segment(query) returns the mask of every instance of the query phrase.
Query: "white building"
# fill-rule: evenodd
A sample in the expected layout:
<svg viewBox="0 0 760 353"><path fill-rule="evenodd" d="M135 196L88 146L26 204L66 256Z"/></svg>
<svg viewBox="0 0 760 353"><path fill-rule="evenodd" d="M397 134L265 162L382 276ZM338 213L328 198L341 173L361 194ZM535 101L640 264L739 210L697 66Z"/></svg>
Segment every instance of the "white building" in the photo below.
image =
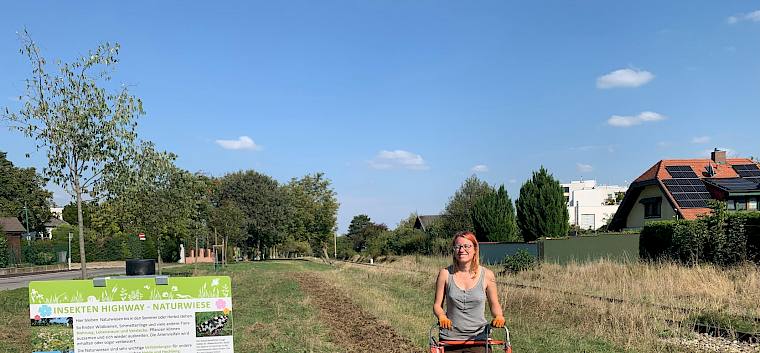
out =
<svg viewBox="0 0 760 353"><path fill-rule="evenodd" d="M571 183L561 184L567 204L570 224L575 225L582 229L590 229L595 230L606 224L608 220L614 215L618 208L620 201L628 188L624 186L612 185L597 185L596 180L588 180L584 181L572 181Z"/></svg>

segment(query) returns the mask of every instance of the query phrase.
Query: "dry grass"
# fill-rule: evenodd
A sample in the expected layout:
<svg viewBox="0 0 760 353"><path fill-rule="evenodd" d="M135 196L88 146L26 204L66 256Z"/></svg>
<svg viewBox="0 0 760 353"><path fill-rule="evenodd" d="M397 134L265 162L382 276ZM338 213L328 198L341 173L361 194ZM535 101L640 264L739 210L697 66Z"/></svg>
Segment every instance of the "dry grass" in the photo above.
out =
<svg viewBox="0 0 760 353"><path fill-rule="evenodd" d="M752 265L728 269L705 266L686 267L670 263L651 264L643 263L624 264L603 260L594 263L561 265L545 264L534 270L514 275L500 275L497 280L503 284L499 286L500 297L509 321L516 327L529 327L539 325L568 328L582 336L598 339L632 351L668 352L678 348L666 346L662 338L674 336L689 336L689 332L670 325L668 321L688 321L694 314L709 312L733 315L760 316L760 269ZM431 288L436 271L450 262L449 257L404 257L382 264L388 267L382 271L403 271L408 277L426 281L418 284ZM625 300L624 304L589 298L596 296ZM661 306L679 307L688 310L670 310ZM519 287L523 285L544 288ZM501 269L492 267L497 272Z"/></svg>

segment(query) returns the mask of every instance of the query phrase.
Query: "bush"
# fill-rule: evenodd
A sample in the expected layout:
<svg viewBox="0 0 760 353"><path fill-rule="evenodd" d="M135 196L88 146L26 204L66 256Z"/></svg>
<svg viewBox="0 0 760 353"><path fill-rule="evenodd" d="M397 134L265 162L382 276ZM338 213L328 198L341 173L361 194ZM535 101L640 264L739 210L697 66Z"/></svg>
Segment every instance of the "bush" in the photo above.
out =
<svg viewBox="0 0 760 353"><path fill-rule="evenodd" d="M336 239L337 245L337 258L347 260L359 254L353 249L353 242L349 237L345 236L341 236Z"/></svg>
<svg viewBox="0 0 760 353"><path fill-rule="evenodd" d="M519 249L514 255L508 256L503 260L504 266L503 273L510 273L515 274L524 271L534 269L537 265L537 259L527 251L523 249Z"/></svg>
<svg viewBox="0 0 760 353"><path fill-rule="evenodd" d="M289 239L284 242L280 248L280 252L286 253L288 257L293 255L300 256L308 255L312 254L312 249L308 242L304 241L297 241L293 239Z"/></svg>
<svg viewBox="0 0 760 353"><path fill-rule="evenodd" d="M669 253L672 241L672 237L674 232L674 228L676 221L659 221L655 222L647 223L643 228L640 234L639 253L641 259L653 260L657 260L670 257Z"/></svg>
<svg viewBox="0 0 760 353"><path fill-rule="evenodd" d="M43 251L35 254L34 261L32 262L36 265L49 265L55 263L55 256L52 252Z"/></svg>
<svg viewBox="0 0 760 353"><path fill-rule="evenodd" d="M760 214L753 212L727 212L723 203L714 203L712 213L708 216L691 221L667 221L647 223L641 232L639 251L641 260L665 260L676 261L686 264L709 263L721 266L732 266L748 260L760 263Z"/></svg>
<svg viewBox="0 0 760 353"><path fill-rule="evenodd" d="M430 239L430 247L432 255L438 255L438 256L450 254L451 250L451 239L447 238L439 237L435 237Z"/></svg>

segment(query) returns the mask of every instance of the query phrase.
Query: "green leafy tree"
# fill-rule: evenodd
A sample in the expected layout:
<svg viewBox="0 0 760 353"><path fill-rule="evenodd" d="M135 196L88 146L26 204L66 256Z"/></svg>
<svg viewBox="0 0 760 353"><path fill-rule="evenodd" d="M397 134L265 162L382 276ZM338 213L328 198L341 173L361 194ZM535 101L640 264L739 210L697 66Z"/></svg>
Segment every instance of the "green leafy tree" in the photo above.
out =
<svg viewBox="0 0 760 353"><path fill-rule="evenodd" d="M476 201L473 207L472 214L472 220L476 235L479 241L500 241L517 242L522 240L519 235L516 220L515 210L511 200L504 186L502 184L497 191L488 193Z"/></svg>
<svg viewBox="0 0 760 353"><path fill-rule="evenodd" d="M416 212L412 212L405 218L399 221L399 222L394 230L394 231L398 231L404 229L414 229L414 226L416 222L418 215Z"/></svg>
<svg viewBox="0 0 760 353"><path fill-rule="evenodd" d="M246 231L248 235L246 239L246 249L255 249L261 256L266 257L269 249L277 244L282 243L285 239L284 235L287 229L288 216L287 209L287 200L277 181L266 175L251 170L229 174L221 178L217 197L220 202L231 202L246 215Z"/></svg>
<svg viewBox="0 0 760 353"><path fill-rule="evenodd" d="M63 207L62 216L63 220L70 224L78 224L78 210L76 202L72 202ZM93 213L97 207L97 203L92 200L87 202L83 201L82 204L83 226L86 228L90 228L92 223L91 218Z"/></svg>
<svg viewBox="0 0 760 353"><path fill-rule="evenodd" d="M493 192L493 188L486 182L479 179L476 175L472 175L464 181L461 186L449 200L444 210L442 223L444 237L451 237L456 233L462 231L475 231L472 219L472 212L475 202L481 197Z"/></svg>
<svg viewBox="0 0 760 353"><path fill-rule="evenodd" d="M369 216L365 214L361 214L353 217L349 225L347 234L349 237L354 235L360 232L364 228L372 223L372 222Z"/></svg>
<svg viewBox="0 0 760 353"><path fill-rule="evenodd" d="M289 218L289 233L297 241L304 241L308 243L311 249L319 250L321 256L328 258L327 247L331 244L337 228L337 210L339 205L334 191L331 186L331 181L325 178L323 173L316 173L311 175L307 175L299 179L294 178L282 188L286 195Z"/></svg>
<svg viewBox="0 0 760 353"><path fill-rule="evenodd" d="M12 112L6 107L5 117L12 122L14 128L36 141L38 149L46 149L48 161L44 174L76 198L79 224L82 277L86 278L86 259L83 233L82 196L86 194L97 195L101 188L100 182L105 174L118 173L126 153L132 148L136 135L136 117L143 113L141 101L130 93L125 85L111 94L106 87L111 78L110 73L118 62L119 44L103 43L77 60L58 63L58 72L50 72L38 46L26 31L21 34L22 47L20 52L29 59L32 67L32 76L26 80L26 94L22 97L23 107L17 112Z"/></svg>
<svg viewBox="0 0 760 353"><path fill-rule="evenodd" d="M542 166L538 172L534 171L532 177L523 184L520 190L520 195L516 203L517 223L523 237L524 241L533 241L540 237L559 237L566 236L569 229L569 216L562 189L558 181Z"/></svg>
<svg viewBox="0 0 760 353"><path fill-rule="evenodd" d="M215 235L221 236L225 245L242 247L246 239L246 214L233 203L228 201L217 207L214 207L211 211L210 223Z"/></svg>
<svg viewBox="0 0 760 353"><path fill-rule="evenodd" d="M53 194L45 189L46 180L32 168L17 168L7 157L7 153L0 151L0 216L17 217L26 227L24 206L27 207L30 230L42 231L44 228L43 224L50 218L50 200Z"/></svg>
<svg viewBox="0 0 760 353"><path fill-rule="evenodd" d="M197 211L197 201L201 186L194 175L173 165L177 155L157 150L152 142L142 142L140 146L129 159L129 164L124 167L121 173L106 180L109 192L106 198L111 214L119 219L120 229L128 234L135 235L141 232L146 233L145 250L142 255L157 256L160 272L163 260L176 260L178 256L176 250L183 239L188 240L194 228L192 221Z"/></svg>
<svg viewBox="0 0 760 353"><path fill-rule="evenodd" d="M371 238L375 237L381 233L388 230L384 224L376 224L371 221L370 217L364 214L361 214L353 217L348 229L348 233L346 235L352 242L353 251L361 252L367 249L368 242Z"/></svg>
<svg viewBox="0 0 760 353"><path fill-rule="evenodd" d="M388 232L388 227L384 224L380 224L370 223L351 236L350 237L353 243L353 247L354 251L358 252L362 252L367 250L370 243L376 238ZM385 245L378 245L374 248L379 249ZM374 244L378 244L377 242Z"/></svg>

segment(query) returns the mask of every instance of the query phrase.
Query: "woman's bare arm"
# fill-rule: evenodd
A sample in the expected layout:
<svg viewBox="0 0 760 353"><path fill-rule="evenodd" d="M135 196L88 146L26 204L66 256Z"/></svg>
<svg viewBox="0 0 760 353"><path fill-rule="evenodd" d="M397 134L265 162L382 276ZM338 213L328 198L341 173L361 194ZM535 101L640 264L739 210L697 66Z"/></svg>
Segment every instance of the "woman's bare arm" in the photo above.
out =
<svg viewBox="0 0 760 353"><path fill-rule="evenodd" d="M436 286L434 302L433 306L433 310L434 314L437 318L445 314L443 307L444 295L445 288L446 282L448 278L448 272L445 268L440 270L436 282Z"/></svg>
<svg viewBox="0 0 760 353"><path fill-rule="evenodd" d="M498 298L498 294L496 281L494 273L490 269L485 269L486 283L486 293L490 308L491 313L493 317L503 316L503 312Z"/></svg>

